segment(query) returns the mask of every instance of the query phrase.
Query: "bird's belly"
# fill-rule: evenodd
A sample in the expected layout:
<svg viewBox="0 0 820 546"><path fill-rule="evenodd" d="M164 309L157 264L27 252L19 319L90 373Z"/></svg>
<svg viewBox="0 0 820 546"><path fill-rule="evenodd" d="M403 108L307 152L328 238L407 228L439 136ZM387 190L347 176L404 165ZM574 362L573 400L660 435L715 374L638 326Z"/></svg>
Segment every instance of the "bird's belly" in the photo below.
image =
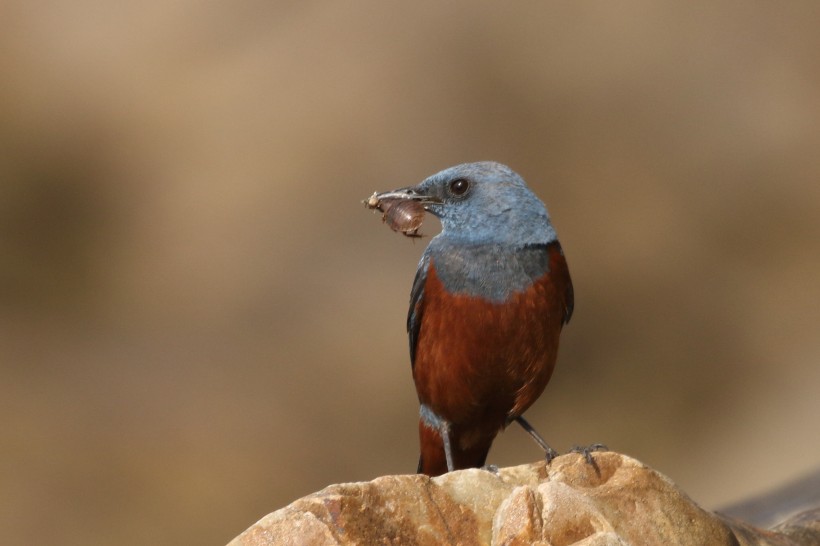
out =
<svg viewBox="0 0 820 546"><path fill-rule="evenodd" d="M424 291L424 311L421 321L413 373L420 401L441 417L455 424L482 423L486 426L501 428L511 418L523 413L543 391L553 371L565 309L562 295L548 272L524 291L512 295L505 303L493 303L478 297L448 293L432 270L428 275Z"/></svg>

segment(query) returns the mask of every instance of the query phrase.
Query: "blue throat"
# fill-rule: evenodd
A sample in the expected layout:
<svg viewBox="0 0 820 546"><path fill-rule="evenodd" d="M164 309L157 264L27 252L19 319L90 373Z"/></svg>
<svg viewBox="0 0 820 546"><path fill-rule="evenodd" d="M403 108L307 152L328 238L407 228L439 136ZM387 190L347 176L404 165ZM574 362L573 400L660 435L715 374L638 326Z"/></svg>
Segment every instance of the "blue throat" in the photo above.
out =
<svg viewBox="0 0 820 546"><path fill-rule="evenodd" d="M432 260L436 274L448 292L452 294L480 297L496 303L504 303L515 293L524 291L549 271L549 262L548 243L517 246L498 244L455 244L442 237L436 237L431 242L422 260L422 266L427 265L426 261Z"/></svg>

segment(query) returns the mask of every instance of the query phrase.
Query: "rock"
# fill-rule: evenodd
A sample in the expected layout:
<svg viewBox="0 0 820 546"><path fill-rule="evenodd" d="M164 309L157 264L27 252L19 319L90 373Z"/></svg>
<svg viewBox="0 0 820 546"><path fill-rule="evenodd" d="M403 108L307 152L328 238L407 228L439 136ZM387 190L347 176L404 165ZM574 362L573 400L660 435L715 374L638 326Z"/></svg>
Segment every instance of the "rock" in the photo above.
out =
<svg viewBox="0 0 820 546"><path fill-rule="evenodd" d="M587 463L579 453L557 457L549 465L543 462L502 469L496 473L478 469L461 470L432 479L422 475L385 476L366 483L336 484L299 500L265 517L234 539L229 546L388 544L438 545L443 544L478 544L564 546L692 545L775 546L804 546L820 544L820 510L808 511L768 531L701 509L674 485L668 478L633 459L613 452L594 453L594 465Z"/></svg>
<svg viewBox="0 0 820 546"><path fill-rule="evenodd" d="M820 467L778 487L756 496L751 497L727 506L721 507L718 512L760 527L770 527L784 520L787 516L815 508L820 507Z"/></svg>

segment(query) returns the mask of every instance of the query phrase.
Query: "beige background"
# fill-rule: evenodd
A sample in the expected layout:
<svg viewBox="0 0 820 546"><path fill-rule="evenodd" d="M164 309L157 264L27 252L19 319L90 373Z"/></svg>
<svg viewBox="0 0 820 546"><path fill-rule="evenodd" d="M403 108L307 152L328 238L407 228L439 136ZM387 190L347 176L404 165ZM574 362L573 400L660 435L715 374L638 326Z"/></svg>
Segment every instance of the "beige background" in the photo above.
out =
<svg viewBox="0 0 820 546"><path fill-rule="evenodd" d="M522 174L549 206L569 260L578 301L553 380L527 417L556 448L597 441L647 462L673 478L696 500L711 508L768 488L820 466L820 337L820 40L818 3L525 2L521 3L239 2L10 2L0 8L0 529L4 543L223 544L266 513L327 484L415 470L417 406L409 369L404 323L410 285L423 245L393 234L359 204L370 192L408 185L457 162L490 159L506 162ZM500 437L489 458L499 466L534 461L541 453L516 427ZM422 231L434 235L438 225L430 218Z"/></svg>

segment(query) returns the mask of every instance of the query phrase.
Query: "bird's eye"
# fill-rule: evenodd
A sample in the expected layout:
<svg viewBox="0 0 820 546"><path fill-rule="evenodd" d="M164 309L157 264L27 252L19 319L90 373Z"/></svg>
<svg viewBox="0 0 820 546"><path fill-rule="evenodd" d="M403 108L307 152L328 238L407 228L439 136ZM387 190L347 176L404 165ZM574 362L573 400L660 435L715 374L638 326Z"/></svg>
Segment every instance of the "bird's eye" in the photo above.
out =
<svg viewBox="0 0 820 546"><path fill-rule="evenodd" d="M460 178L450 182L449 187L450 193L456 196L461 196L465 194L470 186L469 180L464 179Z"/></svg>

